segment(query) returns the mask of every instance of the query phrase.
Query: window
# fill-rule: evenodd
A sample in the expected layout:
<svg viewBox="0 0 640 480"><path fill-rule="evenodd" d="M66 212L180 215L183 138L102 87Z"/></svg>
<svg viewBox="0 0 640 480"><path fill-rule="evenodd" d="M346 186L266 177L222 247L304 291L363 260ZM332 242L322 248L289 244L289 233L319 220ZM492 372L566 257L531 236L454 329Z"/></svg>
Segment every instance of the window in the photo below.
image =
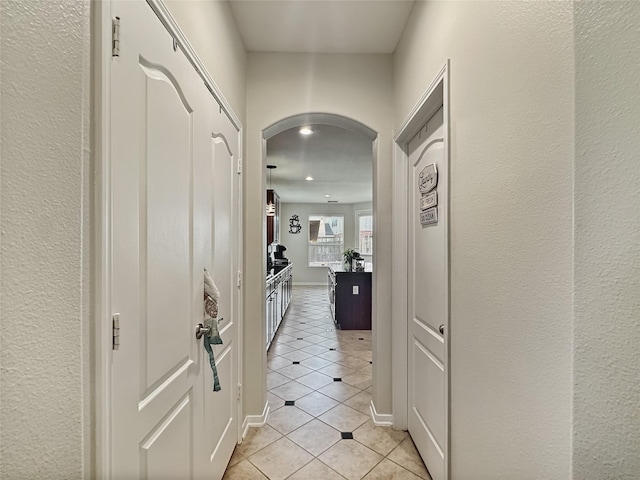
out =
<svg viewBox="0 0 640 480"><path fill-rule="evenodd" d="M310 215L309 220L308 263L309 267L325 267L332 262L342 262L342 256L344 249L344 215Z"/></svg>
<svg viewBox="0 0 640 480"><path fill-rule="evenodd" d="M356 213L356 230L357 234L356 243L356 250L362 255L373 255L373 216L371 211L361 211Z"/></svg>

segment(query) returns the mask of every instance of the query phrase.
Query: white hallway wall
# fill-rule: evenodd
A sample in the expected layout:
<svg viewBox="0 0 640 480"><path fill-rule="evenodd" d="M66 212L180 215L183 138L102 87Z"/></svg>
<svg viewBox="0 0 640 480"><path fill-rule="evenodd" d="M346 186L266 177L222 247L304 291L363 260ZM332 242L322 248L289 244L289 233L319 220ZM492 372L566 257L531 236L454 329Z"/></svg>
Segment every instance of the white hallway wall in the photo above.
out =
<svg viewBox="0 0 640 480"><path fill-rule="evenodd" d="M451 121L450 207L451 379L451 478L456 479L566 479L571 477L572 266L573 51L572 4L568 2L470 2L417 2L400 45L394 57L395 125L401 124L447 59L451 59L450 81Z"/></svg>
<svg viewBox="0 0 640 480"><path fill-rule="evenodd" d="M0 4L0 103L1 107L0 138L2 149L0 172L0 308L0 478L81 478L88 473L91 465L90 368L91 227L92 164L90 154L90 18L88 1L24 2L3 0Z"/></svg>
<svg viewBox="0 0 640 480"><path fill-rule="evenodd" d="M640 2L575 2L576 77L575 238L575 284L573 444L574 448L573 471L575 479L640 479L640 275L640 86Z"/></svg>
<svg viewBox="0 0 640 480"><path fill-rule="evenodd" d="M380 133L378 144L379 157L374 165L373 189L378 202L375 206L377 216L376 259L378 268L374 274L374 296L377 300L374 316L374 341L377 345L378 359L374 364L374 400L380 413L391 413L391 355L389 338L391 334L390 310L391 222L391 133L392 129L391 90L391 55L322 55L249 53L248 58L247 87L247 153L245 161L245 296L245 320L249 330L262 332L261 322L264 317L264 304L251 299L261 299L264 286L264 213L262 208L265 186L262 162L262 130L287 117L308 112L334 113L354 119ZM255 338L247 338L246 348L253 352L253 357L247 360L252 365L262 365L261 369L254 369L246 379L245 391L250 398L247 413L259 414L262 410L266 399L264 340L255 334Z"/></svg>

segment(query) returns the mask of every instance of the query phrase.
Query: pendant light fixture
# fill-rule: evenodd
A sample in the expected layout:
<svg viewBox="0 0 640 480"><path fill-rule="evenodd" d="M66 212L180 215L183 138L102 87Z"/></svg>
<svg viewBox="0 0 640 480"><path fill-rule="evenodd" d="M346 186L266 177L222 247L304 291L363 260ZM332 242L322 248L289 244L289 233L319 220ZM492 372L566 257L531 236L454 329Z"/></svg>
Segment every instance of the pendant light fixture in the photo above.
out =
<svg viewBox="0 0 640 480"><path fill-rule="evenodd" d="M275 165L268 165L266 166L269 171L269 190L271 195L267 194L267 203L266 210L267 216L275 216L276 208L271 183L272 170L278 167Z"/></svg>

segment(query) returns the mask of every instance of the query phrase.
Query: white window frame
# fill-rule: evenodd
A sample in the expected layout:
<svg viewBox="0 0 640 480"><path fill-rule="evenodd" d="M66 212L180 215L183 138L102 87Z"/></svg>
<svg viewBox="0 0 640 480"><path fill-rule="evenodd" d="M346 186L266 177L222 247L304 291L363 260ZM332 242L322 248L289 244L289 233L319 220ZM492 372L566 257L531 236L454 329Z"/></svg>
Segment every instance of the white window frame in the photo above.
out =
<svg viewBox="0 0 640 480"><path fill-rule="evenodd" d="M345 215L341 213L334 213L328 214L309 214L307 218L307 232L308 230L307 239L307 266L310 268L326 268L331 263L342 262L342 254L345 248ZM311 246L316 244L311 244L311 232L310 223L313 217L340 217L342 220L342 239L338 257L332 262L311 262L309 251Z"/></svg>
<svg viewBox="0 0 640 480"><path fill-rule="evenodd" d="M355 212L355 241L354 239L355 246L355 250L362 255L369 256L373 256L373 243L375 240L373 236L374 229L373 224L374 219L372 210L360 210ZM361 251L360 238L360 217L366 217L371 215L371 227L372 225L371 236L372 241L371 244L371 250L369 253Z"/></svg>

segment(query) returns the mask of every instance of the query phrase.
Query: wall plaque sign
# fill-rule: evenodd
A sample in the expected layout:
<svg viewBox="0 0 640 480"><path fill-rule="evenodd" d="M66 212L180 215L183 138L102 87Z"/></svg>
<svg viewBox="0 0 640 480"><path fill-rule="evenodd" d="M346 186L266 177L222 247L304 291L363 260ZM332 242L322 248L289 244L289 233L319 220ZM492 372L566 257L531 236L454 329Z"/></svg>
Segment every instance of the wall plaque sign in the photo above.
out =
<svg viewBox="0 0 640 480"><path fill-rule="evenodd" d="M433 190L427 194L423 194L420 200L420 207L421 211L427 210L429 208L437 206L438 202L437 201L437 190Z"/></svg>
<svg viewBox="0 0 640 480"><path fill-rule="evenodd" d="M437 223L438 220L437 215L437 207L434 207L420 213L420 217L421 225L424 226Z"/></svg>
<svg viewBox="0 0 640 480"><path fill-rule="evenodd" d="M431 164L424 167L419 174L418 184L419 190L422 194L427 193L434 189L437 184L438 176L437 169L435 164Z"/></svg>

